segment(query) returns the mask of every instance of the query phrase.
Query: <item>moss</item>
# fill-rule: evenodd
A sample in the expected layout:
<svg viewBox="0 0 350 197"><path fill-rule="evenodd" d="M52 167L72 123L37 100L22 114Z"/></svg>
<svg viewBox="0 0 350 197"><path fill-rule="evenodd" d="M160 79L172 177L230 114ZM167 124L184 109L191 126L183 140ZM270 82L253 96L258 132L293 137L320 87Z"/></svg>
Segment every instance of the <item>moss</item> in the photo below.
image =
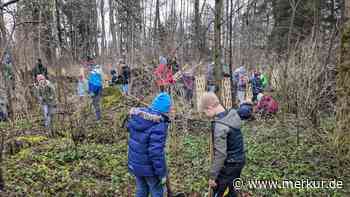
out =
<svg viewBox="0 0 350 197"><path fill-rule="evenodd" d="M103 94L102 104L103 108L108 108L112 107L117 104L121 102L122 96L121 92L115 87L109 87L104 89Z"/></svg>
<svg viewBox="0 0 350 197"><path fill-rule="evenodd" d="M16 156L17 159L20 160L27 160L31 154L31 149L27 148L26 149L22 149Z"/></svg>
<svg viewBox="0 0 350 197"><path fill-rule="evenodd" d="M48 139L48 138L44 136L36 135L30 135L28 136L23 136L16 138L16 140L22 142L32 145L40 144L41 142L49 140Z"/></svg>

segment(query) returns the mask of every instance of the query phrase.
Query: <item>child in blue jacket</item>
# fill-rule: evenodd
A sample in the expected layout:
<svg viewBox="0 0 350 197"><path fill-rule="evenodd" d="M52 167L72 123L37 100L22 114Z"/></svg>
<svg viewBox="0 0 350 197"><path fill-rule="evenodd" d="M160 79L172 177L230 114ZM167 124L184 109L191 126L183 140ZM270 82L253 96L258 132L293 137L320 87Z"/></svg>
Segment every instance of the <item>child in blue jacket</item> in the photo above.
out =
<svg viewBox="0 0 350 197"><path fill-rule="evenodd" d="M168 93L162 92L153 100L152 105L148 108L133 108L130 112L130 117L127 124L127 127L129 131L128 152L128 171L136 177L136 197L148 197L150 193L152 197L163 197L163 187L166 181L167 173L165 150L168 126L170 122L168 116L166 114L170 111L171 105L171 99Z"/></svg>

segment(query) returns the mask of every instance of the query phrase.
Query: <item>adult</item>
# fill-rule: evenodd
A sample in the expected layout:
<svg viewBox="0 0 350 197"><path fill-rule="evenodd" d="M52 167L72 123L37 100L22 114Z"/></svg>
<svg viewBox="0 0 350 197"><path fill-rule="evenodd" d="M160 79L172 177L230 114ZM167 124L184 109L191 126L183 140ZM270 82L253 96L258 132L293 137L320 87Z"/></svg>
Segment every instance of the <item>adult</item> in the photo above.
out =
<svg viewBox="0 0 350 197"><path fill-rule="evenodd" d="M38 84L38 86L36 86L37 93L37 97L42 107L43 112L44 116L44 124L46 128L51 128L51 122L53 114L53 112L56 100L55 89L53 85L50 81L46 79L44 75L40 74L39 74L36 79Z"/></svg>

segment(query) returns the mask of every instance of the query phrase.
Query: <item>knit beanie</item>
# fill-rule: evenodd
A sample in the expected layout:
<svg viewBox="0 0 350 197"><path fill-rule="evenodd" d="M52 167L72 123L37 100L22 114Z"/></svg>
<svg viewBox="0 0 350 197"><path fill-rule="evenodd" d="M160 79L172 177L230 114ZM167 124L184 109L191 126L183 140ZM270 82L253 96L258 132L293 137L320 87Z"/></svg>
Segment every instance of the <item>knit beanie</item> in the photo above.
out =
<svg viewBox="0 0 350 197"><path fill-rule="evenodd" d="M165 92L163 92L161 93L155 97L151 105L151 109L155 111L157 111L163 113L168 113L170 111L171 103L171 98L169 94Z"/></svg>

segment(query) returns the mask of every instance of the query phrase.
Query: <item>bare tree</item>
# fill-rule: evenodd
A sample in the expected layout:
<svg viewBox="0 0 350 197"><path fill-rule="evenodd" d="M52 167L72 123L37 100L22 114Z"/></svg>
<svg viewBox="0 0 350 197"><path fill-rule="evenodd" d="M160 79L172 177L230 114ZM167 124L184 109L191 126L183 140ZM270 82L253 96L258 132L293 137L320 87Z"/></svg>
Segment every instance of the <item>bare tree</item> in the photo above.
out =
<svg viewBox="0 0 350 197"><path fill-rule="evenodd" d="M345 155L350 153L349 136L350 127L349 129L350 116L350 105L349 101L350 89L350 77L349 79L350 71L349 67L350 65L350 48L349 44L350 38L350 2L345 0L344 21L342 35L341 49L340 53L340 59L339 63L337 67L337 124L337 145L340 147L341 155Z"/></svg>
<svg viewBox="0 0 350 197"><path fill-rule="evenodd" d="M215 66L214 70L215 82L217 89L218 87L220 92L221 90L221 86L222 70L221 59L222 55L221 42L221 28L222 24L221 20L222 16L222 12L223 0L216 0L215 3L215 39L214 56Z"/></svg>

